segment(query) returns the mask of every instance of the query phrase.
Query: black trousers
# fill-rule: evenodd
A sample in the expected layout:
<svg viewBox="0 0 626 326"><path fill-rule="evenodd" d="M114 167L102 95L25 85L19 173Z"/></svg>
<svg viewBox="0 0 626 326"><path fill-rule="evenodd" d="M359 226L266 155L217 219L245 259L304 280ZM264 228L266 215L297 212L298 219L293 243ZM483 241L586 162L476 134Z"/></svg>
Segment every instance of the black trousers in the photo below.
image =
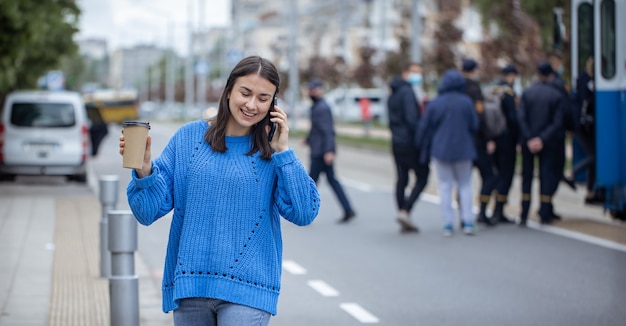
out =
<svg viewBox="0 0 626 326"><path fill-rule="evenodd" d="M572 173L574 177L577 173L586 169L587 171L587 190L590 192L594 190L596 176L595 151L595 140L593 135L586 134L579 131L574 135L582 147L586 154L585 158L572 167Z"/></svg>
<svg viewBox="0 0 626 326"><path fill-rule="evenodd" d="M515 138L508 133L505 133L495 139L496 145L496 149L492 156L492 160L497 171L496 175L495 188L497 195L496 201L500 202L505 202L511 187L515 171L515 167L517 155L517 149L516 151L517 142Z"/></svg>
<svg viewBox="0 0 626 326"><path fill-rule="evenodd" d="M337 199L344 210L344 214L346 214L354 212L351 205L349 200L342 186L336 178L333 164L327 165L322 157L312 157L310 164L310 170L309 174L316 184L318 180L321 173L325 173L328 182L335 194Z"/></svg>
<svg viewBox="0 0 626 326"><path fill-rule="evenodd" d="M488 202L491 195L496 185L496 175L494 169L494 164L491 156L487 152L487 146L485 141L479 140L475 140L476 151L477 153L477 157L474 161L474 164L479 171L481 179L480 200L482 202Z"/></svg>
<svg viewBox="0 0 626 326"><path fill-rule="evenodd" d="M562 143L544 144L544 149L540 152L532 155L525 143L522 146L522 212L521 217L522 221L526 221L532 196L531 195L532 183L534 178L535 160L538 157L539 167L540 193L541 206L539 211L542 221L547 221L551 220L553 215L552 197L556 191L563 173L562 157L559 151L563 151Z"/></svg>
<svg viewBox="0 0 626 326"><path fill-rule="evenodd" d="M405 210L409 213L411 210L427 183L430 170L428 164L419 164L419 154L418 150L410 147L393 146L392 150L396 167L397 180L396 181L395 194L397 206L399 210ZM405 192L409 182L409 177L411 171L415 174L416 182L410 192L409 196L407 197Z"/></svg>

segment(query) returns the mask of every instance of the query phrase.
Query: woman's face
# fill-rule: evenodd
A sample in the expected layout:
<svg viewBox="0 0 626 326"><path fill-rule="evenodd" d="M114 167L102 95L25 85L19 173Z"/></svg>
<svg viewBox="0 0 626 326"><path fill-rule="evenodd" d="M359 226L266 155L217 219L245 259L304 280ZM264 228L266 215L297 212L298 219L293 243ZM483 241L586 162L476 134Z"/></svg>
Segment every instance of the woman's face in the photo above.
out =
<svg viewBox="0 0 626 326"><path fill-rule="evenodd" d="M252 126L260 122L267 115L275 93L277 88L268 80L255 73L240 77L236 80L232 89L228 97L228 105L231 114L228 121L226 129L226 134L230 136L240 136L249 134Z"/></svg>

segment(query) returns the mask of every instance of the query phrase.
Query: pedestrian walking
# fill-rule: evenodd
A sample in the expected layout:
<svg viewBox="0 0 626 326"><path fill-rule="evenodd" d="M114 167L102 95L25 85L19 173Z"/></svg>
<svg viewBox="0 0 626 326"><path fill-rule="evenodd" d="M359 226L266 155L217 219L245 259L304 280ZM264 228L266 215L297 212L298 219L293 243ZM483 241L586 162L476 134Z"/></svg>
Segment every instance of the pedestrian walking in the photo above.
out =
<svg viewBox="0 0 626 326"><path fill-rule="evenodd" d="M479 118L479 129L474 135L474 141L477 155L473 163L479 171L481 179L481 184L479 200L479 212L476 218L476 222L488 225L493 225L492 220L488 217L486 212L492 193L495 188L496 178L491 155L495 149L495 141L488 133L485 119L484 108L484 96L478 80L478 63L472 59L465 59L462 63L462 72L465 79L465 91L472 101Z"/></svg>
<svg viewBox="0 0 626 326"><path fill-rule="evenodd" d="M463 225L462 229L465 234L474 235L474 217L472 211L472 187L471 182L472 162L476 157L476 149L474 145L473 138L478 129L478 117L471 99L465 93L465 79L457 70L447 70L444 75L440 84L438 96L427 105L424 116L421 120L417 139L420 149L420 161L425 162L431 157L437 173L439 194L441 201L441 206L444 225L444 236L451 236L453 232L454 212L452 205L453 186L457 186L460 202L460 217Z"/></svg>
<svg viewBox="0 0 626 326"><path fill-rule="evenodd" d="M553 208L552 197L556 191L562 175L561 151L563 151L565 132L563 125L563 116L564 108L567 104L566 98L552 85L554 74L552 68L548 62L543 62L537 68L538 80L522 93L518 113L522 154L522 209L520 219L520 226L526 226L531 200L531 192L534 175L535 157L539 159L540 199L540 220L542 224L550 224L557 218Z"/></svg>
<svg viewBox="0 0 626 326"><path fill-rule="evenodd" d="M389 126L392 137L392 152L395 164L396 172L395 197L398 211L396 219L400 226L401 232L418 232L418 228L411 220L410 214L413 207L427 183L429 172L428 162L421 163L419 159L419 150L415 142L415 136L421 113L418 100L412 87L422 83L422 68L415 63L409 63L404 66L401 76L395 77L390 84L391 93L387 103ZM415 183L409 188L409 179L411 171L415 177ZM405 195L408 187L410 191L409 196Z"/></svg>
<svg viewBox="0 0 626 326"><path fill-rule="evenodd" d="M335 176L334 165L336 152L335 131L333 117L330 106L323 97L323 89L324 83L318 79L312 79L308 85L309 95L313 103L310 109L311 130L305 140L310 149L310 169L309 174L314 181L317 182L321 173L325 173L327 180L343 209L343 216L339 219L339 223L347 223L357 216L342 186Z"/></svg>
<svg viewBox="0 0 626 326"><path fill-rule="evenodd" d="M286 113L274 104L279 85L279 74L272 62L257 56L243 58L234 68L228 78L220 100L217 115L211 119L190 122L180 127L163 150L160 156L153 160L151 154L151 136L147 138L142 168L132 170L132 178L127 187L128 203L137 220L144 225L149 225L168 213L173 212L166 255L162 288L163 312L173 311L174 325L267 325L271 315L275 315L280 288L282 256L281 226L280 217L300 226L310 224L319 212L320 199L315 184L292 149L288 147L288 126ZM120 138L120 154L125 151L124 134ZM267 136L273 123L277 125L273 138Z"/></svg>
<svg viewBox="0 0 626 326"><path fill-rule="evenodd" d="M507 203L508 199L508 194L514 177L517 154L517 146L519 139L519 126L517 114L517 95L513 89L513 85L518 74L516 67L512 65L507 65L501 71L501 79L498 83L499 90L498 93L501 94L500 107L506 120L506 127L501 134L495 137L495 149L492 155L496 172L495 181L495 205L491 220L495 223L513 223L513 220L504 214L504 207Z"/></svg>

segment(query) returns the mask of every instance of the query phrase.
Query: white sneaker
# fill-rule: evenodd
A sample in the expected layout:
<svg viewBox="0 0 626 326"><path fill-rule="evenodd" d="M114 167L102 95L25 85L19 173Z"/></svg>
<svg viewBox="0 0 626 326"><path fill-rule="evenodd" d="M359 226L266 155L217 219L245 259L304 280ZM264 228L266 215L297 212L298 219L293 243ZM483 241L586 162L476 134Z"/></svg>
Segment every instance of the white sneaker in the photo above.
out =
<svg viewBox="0 0 626 326"><path fill-rule="evenodd" d="M453 234L453 229L452 225L446 225L445 227L444 225L444 230L442 235L445 237L451 237Z"/></svg>
<svg viewBox="0 0 626 326"><path fill-rule="evenodd" d="M475 235L473 226L471 225L467 225L463 227L463 231L465 235L471 236Z"/></svg>

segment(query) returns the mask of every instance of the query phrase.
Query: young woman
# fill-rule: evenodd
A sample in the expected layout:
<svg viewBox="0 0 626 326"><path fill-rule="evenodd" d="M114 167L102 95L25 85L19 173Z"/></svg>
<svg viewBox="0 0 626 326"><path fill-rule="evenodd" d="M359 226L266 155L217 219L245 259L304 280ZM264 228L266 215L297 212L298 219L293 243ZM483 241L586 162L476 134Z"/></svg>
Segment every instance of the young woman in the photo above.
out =
<svg viewBox="0 0 626 326"><path fill-rule="evenodd" d="M132 171L132 178L127 189L127 196L132 212L141 224L148 225L173 210L173 214L166 256L162 288L164 312L174 311L174 325L268 325L270 315L275 315L280 288L282 253L280 216L297 225L306 225L312 222L319 211L320 199L315 184L293 151L288 146L288 126L286 113L274 105L279 85L279 76L274 64L260 57L254 56L245 58L235 66L228 79L219 103L218 113L214 118L187 123L176 132L158 158L151 160L151 137L147 139L143 167ZM267 137L274 122L277 128L271 140ZM120 139L120 154L124 151L124 135Z"/></svg>

